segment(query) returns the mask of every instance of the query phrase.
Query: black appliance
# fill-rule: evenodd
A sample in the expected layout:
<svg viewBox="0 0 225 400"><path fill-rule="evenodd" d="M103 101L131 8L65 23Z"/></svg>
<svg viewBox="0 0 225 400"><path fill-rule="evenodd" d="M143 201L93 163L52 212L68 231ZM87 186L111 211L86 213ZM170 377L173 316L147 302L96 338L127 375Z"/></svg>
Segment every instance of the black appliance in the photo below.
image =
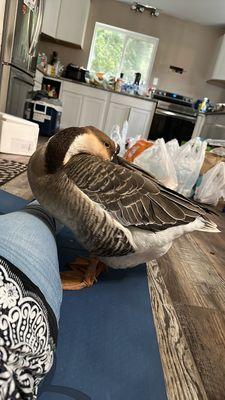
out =
<svg viewBox="0 0 225 400"><path fill-rule="evenodd" d="M0 111L8 113L19 117L23 117L24 107L28 92L32 90L34 83L33 79L36 71L37 57L37 46L42 23L44 4L44 0L37 0L28 5L25 4L23 0L6 0L4 19L2 44L0 64Z"/></svg>
<svg viewBox="0 0 225 400"><path fill-rule="evenodd" d="M85 79L89 71L88 71L85 69L79 67L73 64L69 64L67 67L65 72L65 76L66 78L81 82L86 82Z"/></svg>
<svg viewBox="0 0 225 400"><path fill-rule="evenodd" d="M182 141L187 141L191 139L192 135L195 125L197 117L197 113L193 106L193 99L189 97L161 90L156 90L152 96L155 100L159 100L157 104L155 112L151 126L148 138L150 140L155 140L159 138L163 138L166 142L170 140L176 138L180 145Z"/></svg>
<svg viewBox="0 0 225 400"><path fill-rule="evenodd" d="M135 72L135 76L134 85L138 85L139 86L141 78L141 73L137 72L136 74Z"/></svg>

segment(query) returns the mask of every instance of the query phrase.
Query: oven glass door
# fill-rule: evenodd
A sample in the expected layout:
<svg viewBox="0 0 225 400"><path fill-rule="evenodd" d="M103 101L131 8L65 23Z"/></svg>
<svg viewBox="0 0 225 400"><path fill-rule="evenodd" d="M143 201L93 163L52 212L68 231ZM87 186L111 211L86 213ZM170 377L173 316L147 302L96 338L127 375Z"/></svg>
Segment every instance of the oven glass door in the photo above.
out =
<svg viewBox="0 0 225 400"><path fill-rule="evenodd" d="M191 116L186 115L177 113L170 111L157 108L154 115L149 134L148 139L151 140L155 140L159 138L164 138L165 142L175 138L178 140L180 145L182 141L186 141L190 140L193 132L196 121L196 118Z"/></svg>

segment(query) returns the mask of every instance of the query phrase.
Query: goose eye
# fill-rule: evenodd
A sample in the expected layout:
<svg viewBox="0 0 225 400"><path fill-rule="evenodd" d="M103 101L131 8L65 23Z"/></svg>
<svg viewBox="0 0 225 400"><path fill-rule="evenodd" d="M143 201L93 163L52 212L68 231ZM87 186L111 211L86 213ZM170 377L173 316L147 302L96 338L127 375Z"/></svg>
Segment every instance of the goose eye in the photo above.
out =
<svg viewBox="0 0 225 400"><path fill-rule="evenodd" d="M104 144L106 148L109 148L110 146L110 144L106 142Z"/></svg>

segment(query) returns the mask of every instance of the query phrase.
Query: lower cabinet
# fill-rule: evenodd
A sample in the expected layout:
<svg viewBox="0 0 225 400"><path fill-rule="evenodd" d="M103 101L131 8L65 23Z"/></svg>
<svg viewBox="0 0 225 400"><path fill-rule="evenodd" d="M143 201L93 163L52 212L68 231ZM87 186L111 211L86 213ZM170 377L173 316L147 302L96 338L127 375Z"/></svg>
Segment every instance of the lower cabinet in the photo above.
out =
<svg viewBox="0 0 225 400"><path fill-rule="evenodd" d="M61 99L63 104L63 109L61 121L61 128L64 128L72 126L84 126L91 125L103 131L104 125L106 111L106 108L108 104L109 93L105 91L101 91L94 88L90 88L86 86L64 81Z"/></svg>
<svg viewBox="0 0 225 400"><path fill-rule="evenodd" d="M94 97L84 96L83 98L82 107L79 124L81 126L86 126L91 125L96 127L99 129L103 129L104 112L105 108L105 100L96 98Z"/></svg>
<svg viewBox="0 0 225 400"><path fill-rule="evenodd" d="M141 136L146 138L147 140L154 111L148 111L136 108L131 108L128 121L129 125L129 136L132 137L136 137Z"/></svg>
<svg viewBox="0 0 225 400"><path fill-rule="evenodd" d="M61 99L63 104L63 110L61 120L61 128L63 129L65 128L75 126L73 127L79 126L80 116L82 106L83 96L66 90L63 90Z"/></svg>
<svg viewBox="0 0 225 400"><path fill-rule="evenodd" d="M122 130L123 123L128 120L129 128L129 137L135 137L141 136L147 139L155 109L156 103L151 101L141 99L129 96L116 94L112 94L104 130L108 135L111 132L113 125L118 124Z"/></svg>
<svg viewBox="0 0 225 400"><path fill-rule="evenodd" d="M62 129L73 126L83 126L92 125L108 134L111 132L114 125L119 125L122 130L123 123L127 120L129 125L129 137L136 137L141 136L147 139L154 113L156 103L151 101L141 99L130 96L108 92L106 91L71 82L63 81L63 85L60 98L61 98L63 105L63 109L61 121L61 127Z"/></svg>
<svg viewBox="0 0 225 400"><path fill-rule="evenodd" d="M105 133L110 134L111 131L114 125L119 125L121 129L125 121L128 120L130 111L130 107L125 105L118 104L111 102L109 106L105 125L104 129Z"/></svg>

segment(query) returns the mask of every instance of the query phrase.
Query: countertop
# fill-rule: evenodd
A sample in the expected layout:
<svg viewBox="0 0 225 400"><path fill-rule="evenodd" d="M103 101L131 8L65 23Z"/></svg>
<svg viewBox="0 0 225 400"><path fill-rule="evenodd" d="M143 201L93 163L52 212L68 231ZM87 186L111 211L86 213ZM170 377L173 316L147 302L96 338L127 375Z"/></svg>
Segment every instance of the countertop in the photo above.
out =
<svg viewBox="0 0 225 400"><path fill-rule="evenodd" d="M145 96L138 95L126 93L127 92L117 92L113 90L108 89L103 87L98 86L83 82L81 82L66 78L61 76L59 77L53 77L49 76L46 74L44 72L40 67L37 67L37 70L43 74L46 78L65 81L89 87L105 91L116 94L130 97L152 102L157 103L158 101L149 97Z"/></svg>
<svg viewBox="0 0 225 400"><path fill-rule="evenodd" d="M47 78L55 80L71 82L72 83L85 86L96 89L101 90L120 95L127 96L134 98L138 98L139 99L156 103L159 101L150 97L132 94L131 94L124 92L118 92L102 87L83 82L76 81L62 76L57 77L53 77L49 76L44 72L42 68L38 67L37 66L37 70L40 72ZM225 115L225 110L223 111L219 111L213 112L213 111L202 113L204 112L198 112L197 115L206 115L204 116L210 115L214 115L216 116L221 115Z"/></svg>
<svg viewBox="0 0 225 400"><path fill-rule="evenodd" d="M212 112L214 111L206 112L205 115L207 116L208 115L212 115L216 116L221 115L225 115L225 110L223 111L216 111Z"/></svg>

